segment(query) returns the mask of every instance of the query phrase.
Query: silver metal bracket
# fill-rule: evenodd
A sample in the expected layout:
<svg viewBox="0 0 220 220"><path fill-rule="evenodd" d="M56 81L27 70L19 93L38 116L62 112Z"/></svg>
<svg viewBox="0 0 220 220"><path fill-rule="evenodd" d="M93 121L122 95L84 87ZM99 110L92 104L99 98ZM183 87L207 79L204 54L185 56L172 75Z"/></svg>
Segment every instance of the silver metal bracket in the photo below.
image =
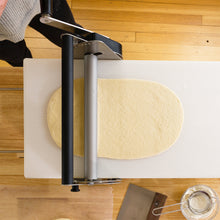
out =
<svg viewBox="0 0 220 220"><path fill-rule="evenodd" d="M98 56L98 59L103 60L121 60L122 58L120 55L112 51L106 44L101 41L95 40L92 41L84 42L76 44L75 43L74 50L75 50L74 57L76 59L83 59L86 53L87 54L93 54Z"/></svg>
<svg viewBox="0 0 220 220"><path fill-rule="evenodd" d="M83 41L88 41L84 39L85 37L94 32L91 31L80 27L76 25L70 24L66 22L56 19L52 17L48 14L43 14L40 19L41 22L48 25L65 31L74 35L74 37Z"/></svg>
<svg viewBox="0 0 220 220"><path fill-rule="evenodd" d="M121 181L121 179L117 178L112 178L106 179L108 178L102 178L93 180L89 180L84 178L75 178L72 185L74 186L77 185L97 185L112 184L119 184Z"/></svg>

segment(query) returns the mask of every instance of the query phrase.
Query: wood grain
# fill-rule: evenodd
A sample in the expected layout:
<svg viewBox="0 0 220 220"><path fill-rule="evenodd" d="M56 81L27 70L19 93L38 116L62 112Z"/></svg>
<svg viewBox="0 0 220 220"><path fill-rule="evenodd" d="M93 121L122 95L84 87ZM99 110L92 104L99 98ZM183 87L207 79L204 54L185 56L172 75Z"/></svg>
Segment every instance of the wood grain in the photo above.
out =
<svg viewBox="0 0 220 220"><path fill-rule="evenodd" d="M49 58L54 59L61 58L61 49L57 47L58 48L34 48L30 47L33 57L34 58Z"/></svg>
<svg viewBox="0 0 220 220"><path fill-rule="evenodd" d="M217 0L209 0L211 1L203 0L189 0L191 1L185 0L121 0L121 1L138 2L139 2L154 3L174 4L183 5L203 5L212 6L210 5L215 6L220 6L220 2ZM75 0L71 0L74 2L75 2Z"/></svg>
<svg viewBox="0 0 220 220"><path fill-rule="evenodd" d="M123 47L123 59L150 60L185 60L216 61L220 61L220 0L214 0L113 0L89 0L91 1L83 0L78 1L74 0L68 0L68 3L72 9L76 21L84 27L105 35L122 43ZM60 186L60 180L32 179L25 179L23 176L23 166L24 160L20 154L14 153L0 153L0 186L7 187L4 196L9 198L12 194L19 195L21 205L25 201L20 198L30 199L30 204L29 208L37 203L35 199L39 195L46 203L48 198L67 197L81 197L81 203L86 203L88 207L98 199L100 199L106 195L104 191L111 188L113 195L113 215L112 219L116 219L122 201L128 185L130 182L157 192L165 194L168 196L167 204L179 202L183 193L188 187L198 184L205 184L210 186L220 194L219 179L126 179L119 185L95 187L81 187L81 192L77 194L73 193L69 193L69 187L64 187ZM23 91L10 91L9 89L23 88L23 72L22 68L13 68L6 62L0 60L0 88L7 89L0 92L0 150L23 150ZM61 58L61 49L54 45L41 34L29 27L28 27L25 34L25 39L31 51L34 58ZM0 214L1 218L8 213L7 210L11 210L10 205L15 203L8 200L5 203L3 199L0 205ZM184 219L180 212L167 215L160 218L162 220L180 220ZM111 212L110 209L100 206L100 203L95 203L96 207L94 210L102 210L106 212ZM25 188L27 191L26 195L23 187L37 187L35 188ZM79 204L78 208L82 211L83 204ZM87 200L92 195L93 200ZM215 219L220 219L219 214ZM23 192L25 196L20 196ZM53 204L57 204L57 199Z"/></svg>
<svg viewBox="0 0 220 220"><path fill-rule="evenodd" d="M60 218L81 219L79 220L93 219L100 220L104 219L108 220L112 219L113 205L113 200L112 189L110 186L106 187L82 187L80 193L72 193L69 191L69 187L55 186L10 186L2 185L0 188L0 194L1 198L0 205L0 214L2 211L1 218L4 219L8 219L27 220L31 219L50 220L54 220Z"/></svg>
<svg viewBox="0 0 220 220"><path fill-rule="evenodd" d="M24 142L23 138L21 139L0 139L0 151L17 151L24 150Z"/></svg>
<svg viewBox="0 0 220 220"><path fill-rule="evenodd" d="M183 24L188 25L186 24L195 25L201 25L202 23L202 16L198 15L188 15L157 13L136 12L134 11L120 11L120 12L113 10L94 10L80 9L76 9L74 13L77 19L84 19L114 21L129 21L141 23L148 23L179 24Z"/></svg>
<svg viewBox="0 0 220 220"><path fill-rule="evenodd" d="M11 91L3 90L5 91L0 91L0 139L3 140L22 140L24 136L23 127L23 91Z"/></svg>
<svg viewBox="0 0 220 220"><path fill-rule="evenodd" d="M67 2L70 8L71 8L72 2L72 0L67 0Z"/></svg>
<svg viewBox="0 0 220 220"><path fill-rule="evenodd" d="M9 65L6 61L0 60L0 67L11 67L10 64Z"/></svg>
<svg viewBox="0 0 220 220"><path fill-rule="evenodd" d="M1 67L0 65L0 88L23 88L23 69L21 68L5 67Z"/></svg>
<svg viewBox="0 0 220 220"><path fill-rule="evenodd" d="M208 15L207 16L203 16L202 19L202 24L204 25L219 26L220 24L220 16L216 16Z"/></svg>
<svg viewBox="0 0 220 220"><path fill-rule="evenodd" d="M153 44L153 45L157 44L178 45L199 46L219 47L220 45L220 34L216 33L216 34L193 33L187 33L181 32L177 33L173 33L165 32L167 33L155 32L154 33L148 32L140 33L142 32L136 34L136 42L138 43L142 43Z"/></svg>
<svg viewBox="0 0 220 220"><path fill-rule="evenodd" d="M43 48L50 49L58 49L59 47L54 44L47 39L43 38L26 38L26 43L29 48L31 48L31 50L32 52L32 49L37 48L38 48L45 49Z"/></svg>
<svg viewBox="0 0 220 220"><path fill-rule="evenodd" d="M93 20L81 19L76 20L83 26L88 29L102 30L111 31L131 31L136 33L139 32L157 32L164 33L162 32L180 33L178 32L187 33L203 33L207 34L214 33L220 33L220 27L218 26L212 26L190 25L183 25L171 24L149 23L143 23L128 21L121 22L117 21Z"/></svg>
<svg viewBox="0 0 220 220"><path fill-rule="evenodd" d="M5 176L12 175L16 176L19 175L24 175L24 166L23 168L24 163L24 159L22 158L17 157L17 154L15 153L0 153L0 175L4 175L6 179L7 177Z"/></svg>
<svg viewBox="0 0 220 220"><path fill-rule="evenodd" d="M26 28L25 35L25 39L28 38L34 38L32 39L40 38L44 38L44 36L39 32L29 26Z"/></svg>
<svg viewBox="0 0 220 220"><path fill-rule="evenodd" d="M45 186L43 185L48 186L55 185L60 186L61 184L61 180L59 179L27 179L22 175L7 175L7 179L5 175L0 175L0 185L11 185L34 186L36 185Z"/></svg>
<svg viewBox="0 0 220 220"><path fill-rule="evenodd" d="M173 53L169 53L169 52L161 54L159 53L155 53L137 52L126 52L123 58L127 60L162 60L173 61L171 60L178 61L184 61L182 60L189 61L218 61L220 60L219 57L216 57L216 54L214 54L208 57L206 56L201 56L194 54L195 55L188 54L188 57L186 57L186 54L176 53L178 54Z"/></svg>
<svg viewBox="0 0 220 220"><path fill-rule="evenodd" d="M136 1L124 1L118 0L114 1L108 0L99 1L95 0L89 0L91 1L84 0L78 1L72 0L72 9L76 10L79 9L85 9L112 10L120 12L123 11L128 11L156 13L180 14L187 15L219 15L219 5L209 5L207 0L207 4L205 5L194 4L190 4L190 1L185 0L185 4L178 4L167 2L169 3L161 2L163 3L158 2Z"/></svg>

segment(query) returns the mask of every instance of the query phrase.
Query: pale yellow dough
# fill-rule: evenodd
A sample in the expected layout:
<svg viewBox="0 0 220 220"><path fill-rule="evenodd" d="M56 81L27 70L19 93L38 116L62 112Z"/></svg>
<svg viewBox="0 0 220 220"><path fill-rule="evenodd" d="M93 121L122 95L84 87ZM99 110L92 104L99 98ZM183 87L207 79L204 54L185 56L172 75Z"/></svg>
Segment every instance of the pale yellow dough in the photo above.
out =
<svg viewBox="0 0 220 220"><path fill-rule="evenodd" d="M149 81L140 80L118 79L98 79L98 157L104 157L118 159L136 159L149 157L160 153L171 147L180 135L183 122L183 108L181 103L177 96L168 88L158 83ZM80 156L84 155L84 83L83 79L78 79L74 81L74 154ZM61 144L61 89L57 89L53 94L49 102L47 112L47 121L50 132L53 139L60 148Z"/></svg>

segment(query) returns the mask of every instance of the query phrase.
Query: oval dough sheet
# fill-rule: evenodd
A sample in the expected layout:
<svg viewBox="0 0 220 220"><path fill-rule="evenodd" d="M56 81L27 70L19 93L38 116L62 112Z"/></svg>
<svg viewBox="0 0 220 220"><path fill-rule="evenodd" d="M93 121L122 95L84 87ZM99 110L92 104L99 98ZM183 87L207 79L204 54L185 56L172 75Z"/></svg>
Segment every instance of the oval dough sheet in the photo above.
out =
<svg viewBox="0 0 220 220"><path fill-rule="evenodd" d="M98 79L98 157L104 157L116 159L136 159L149 157L160 153L166 150L172 146L180 135L183 122L183 108L181 103L176 94L166 87L158 83L149 81L128 79ZM76 79L74 82L74 154L80 156L84 156L84 83L83 79ZM51 136L58 146L61 147L61 87L52 94L52 96L49 102L47 112L47 121Z"/></svg>

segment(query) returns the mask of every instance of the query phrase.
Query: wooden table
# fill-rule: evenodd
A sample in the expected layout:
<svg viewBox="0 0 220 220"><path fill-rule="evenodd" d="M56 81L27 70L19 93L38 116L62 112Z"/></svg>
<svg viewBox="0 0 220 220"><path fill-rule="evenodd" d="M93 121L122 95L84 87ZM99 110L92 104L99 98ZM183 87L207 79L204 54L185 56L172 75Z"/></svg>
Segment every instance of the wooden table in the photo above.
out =
<svg viewBox="0 0 220 220"><path fill-rule="evenodd" d="M123 47L123 59L151 60L181 60L220 61L220 1L216 0L128 0L103 1L93 0L89 1L85 0L75 1L77 0L68 1L78 23L87 28L108 36L122 43ZM42 198L51 198L52 189L54 198L64 195L63 189L60 185L60 180L25 180L23 176L23 164L24 160L22 152L23 150L23 89L22 68L12 68L6 62L0 61L0 172L0 197L3 189L13 190L22 192L26 186L33 187L38 190ZM81 188L81 192L77 195L74 193L67 196L74 198L81 197L82 201L88 202L88 207L91 202L88 197L94 198L93 205L97 205L96 215L95 219L99 219L100 203L99 199L103 197L108 190L112 190L112 194L109 198L109 200L113 199L113 215L112 219L116 219L120 206L129 183L133 183L146 188L168 195L167 204L179 202L184 191L189 187L196 184L205 184L210 186L220 194L220 179L126 179L119 185L95 187L91 190L91 188L85 186ZM61 53L60 49L51 43L40 34L30 28L27 28L25 40L32 53L33 57L38 58L59 58ZM6 215L11 206L9 198L0 202L0 216ZM161 217L162 220L169 219L174 220L184 219L180 212ZM24 195L29 198L33 196L31 192ZM102 208L104 212L110 210L108 206ZM16 192L14 197L17 198ZM219 214L216 219L220 218ZM17 203L12 203L16 206Z"/></svg>

